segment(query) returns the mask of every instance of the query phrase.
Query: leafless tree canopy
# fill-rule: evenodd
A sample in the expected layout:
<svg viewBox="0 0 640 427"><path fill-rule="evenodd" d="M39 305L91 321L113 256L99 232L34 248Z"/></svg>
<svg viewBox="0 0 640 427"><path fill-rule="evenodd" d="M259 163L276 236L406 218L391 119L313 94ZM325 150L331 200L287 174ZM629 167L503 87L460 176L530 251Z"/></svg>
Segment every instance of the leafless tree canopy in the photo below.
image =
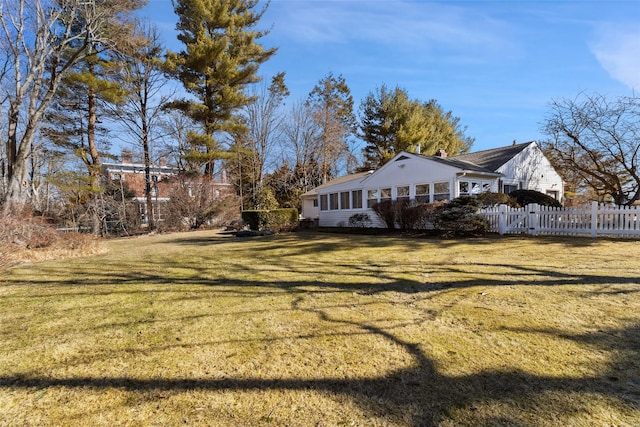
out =
<svg viewBox="0 0 640 427"><path fill-rule="evenodd" d="M603 201L611 201L618 205L631 205L640 199L640 97L621 97L612 101L602 95L582 95L574 99L554 100L550 105L551 110L542 129L550 138L545 147L551 155L550 157L558 171L576 176L586 186L594 190Z"/></svg>

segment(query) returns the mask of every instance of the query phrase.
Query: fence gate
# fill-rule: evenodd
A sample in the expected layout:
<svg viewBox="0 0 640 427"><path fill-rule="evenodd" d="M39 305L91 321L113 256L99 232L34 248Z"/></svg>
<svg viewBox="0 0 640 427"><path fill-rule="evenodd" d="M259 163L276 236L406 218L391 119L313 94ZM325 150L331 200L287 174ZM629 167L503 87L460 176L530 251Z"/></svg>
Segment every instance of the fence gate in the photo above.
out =
<svg viewBox="0 0 640 427"><path fill-rule="evenodd" d="M593 237L602 236L610 236L640 238L640 206L629 207L600 205L596 202L591 203L593 204L580 207L562 208L549 207L531 204L523 208L511 208L505 205L480 211L487 219L490 225L490 230L502 234L524 233L534 235L542 234L549 235L584 235Z"/></svg>

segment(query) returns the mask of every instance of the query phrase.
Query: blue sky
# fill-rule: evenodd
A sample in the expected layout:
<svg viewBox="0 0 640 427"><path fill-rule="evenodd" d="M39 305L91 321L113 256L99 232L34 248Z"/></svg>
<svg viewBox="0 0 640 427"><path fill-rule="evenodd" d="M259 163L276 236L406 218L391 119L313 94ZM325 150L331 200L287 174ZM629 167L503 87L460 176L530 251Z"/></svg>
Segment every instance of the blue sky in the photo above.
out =
<svg viewBox="0 0 640 427"><path fill-rule="evenodd" d="M476 138L472 151L508 145L514 140L521 142L545 139L539 131L551 100L561 98L574 98L581 93L599 93L614 97L640 95L640 1L448 1L442 2L374 0L272 0L259 28L271 30L261 41L265 47L279 47L276 55L261 67L261 72L267 79L279 71L286 71L286 82L292 94L287 103L305 98L317 82L330 72L344 77L351 90L357 108L368 93L385 84L391 88L397 85L405 89L411 98L423 100L436 99L445 110L451 110L467 128L466 135ZM176 18L169 0L149 0L149 5L141 12L160 28L168 49L179 51L182 47L175 37Z"/></svg>

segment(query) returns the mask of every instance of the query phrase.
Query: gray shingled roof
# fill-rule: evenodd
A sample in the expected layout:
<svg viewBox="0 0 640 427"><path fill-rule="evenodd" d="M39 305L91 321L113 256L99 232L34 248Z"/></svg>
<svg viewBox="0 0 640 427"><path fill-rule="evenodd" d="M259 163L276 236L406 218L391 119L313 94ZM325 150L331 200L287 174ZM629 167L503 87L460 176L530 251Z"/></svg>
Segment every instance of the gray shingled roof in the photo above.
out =
<svg viewBox="0 0 640 427"><path fill-rule="evenodd" d="M471 163L494 172L534 142L535 141L527 142L526 143L516 144L509 146L486 150L456 156L449 158Z"/></svg>
<svg viewBox="0 0 640 427"><path fill-rule="evenodd" d="M348 175L336 178L326 183L312 189L303 194L302 193L302 197L307 196L311 196L317 194L317 190L326 187L351 181L360 179L361 180L365 178L373 172L371 171L364 171L366 172L361 172Z"/></svg>
<svg viewBox="0 0 640 427"><path fill-rule="evenodd" d="M466 171L476 172L483 173L490 173L494 175L495 171L478 165L468 161L460 160L459 156L451 157L427 156L423 156L431 160L457 168Z"/></svg>

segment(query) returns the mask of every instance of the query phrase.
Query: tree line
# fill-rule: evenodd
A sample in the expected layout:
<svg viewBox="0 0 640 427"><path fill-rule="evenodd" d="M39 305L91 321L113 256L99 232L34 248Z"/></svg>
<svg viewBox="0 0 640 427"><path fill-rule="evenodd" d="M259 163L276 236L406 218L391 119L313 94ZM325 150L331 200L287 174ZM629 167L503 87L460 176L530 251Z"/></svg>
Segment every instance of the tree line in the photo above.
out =
<svg viewBox="0 0 640 427"><path fill-rule="evenodd" d="M263 80L259 67L278 53L276 48L266 48L261 41L269 32L258 27L266 8L256 0L173 0L181 51L171 52L162 45L158 29L136 15L144 4L144 0L0 0L0 128L5 142L0 147L0 200L4 214L27 209L66 216L82 210L98 230L101 220L129 195L126 189L105 181L101 167L106 159L113 159L113 143L132 144L145 167L145 194L148 212L152 211L150 167L162 156L188 174L212 181L223 169L229 176L243 209L298 207L301 194L344 173L379 167L401 150L419 151L427 155L444 148L451 155L467 152L474 142L459 119L432 100L412 99L404 88L381 86L371 91L357 109L345 78L330 72L319 80L305 99L286 102L290 96L284 71ZM577 194L589 190L602 197L609 196L618 204L638 201L638 98L626 98L610 105L605 98L591 97L591 109L575 100L554 102L544 131L551 137L546 146L551 158L574 185ZM610 113L609 121L589 129L586 137L584 124L572 126L566 119L575 117L572 108L584 112L591 124ZM357 141L365 143L361 152L355 148Z"/></svg>

